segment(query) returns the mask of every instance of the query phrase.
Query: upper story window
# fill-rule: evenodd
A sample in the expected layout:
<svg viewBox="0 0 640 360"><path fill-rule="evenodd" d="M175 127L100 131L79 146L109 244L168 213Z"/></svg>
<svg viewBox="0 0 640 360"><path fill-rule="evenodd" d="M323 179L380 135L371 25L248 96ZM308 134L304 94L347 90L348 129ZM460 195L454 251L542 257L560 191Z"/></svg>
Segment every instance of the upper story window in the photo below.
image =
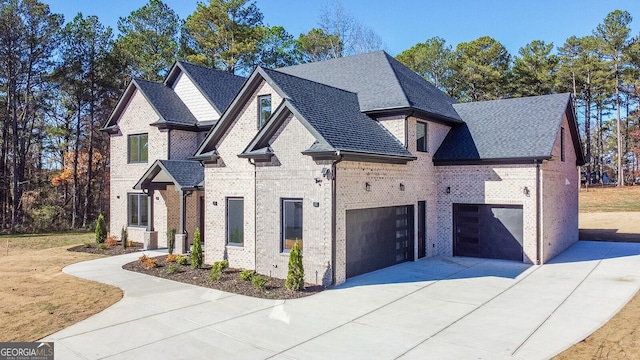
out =
<svg viewBox="0 0 640 360"><path fill-rule="evenodd" d="M560 136L561 154L561 161L565 162L565 131L564 127L561 127Z"/></svg>
<svg viewBox="0 0 640 360"><path fill-rule="evenodd" d="M147 163L148 159L148 134L138 134L134 135L128 135L128 163Z"/></svg>
<svg viewBox="0 0 640 360"><path fill-rule="evenodd" d="M271 114L272 109L271 102L271 95L264 95L258 97L258 129L261 129L265 125L269 118Z"/></svg>
<svg viewBox="0 0 640 360"><path fill-rule="evenodd" d="M420 152L428 152L428 127L427 123L417 122L416 127L416 150Z"/></svg>

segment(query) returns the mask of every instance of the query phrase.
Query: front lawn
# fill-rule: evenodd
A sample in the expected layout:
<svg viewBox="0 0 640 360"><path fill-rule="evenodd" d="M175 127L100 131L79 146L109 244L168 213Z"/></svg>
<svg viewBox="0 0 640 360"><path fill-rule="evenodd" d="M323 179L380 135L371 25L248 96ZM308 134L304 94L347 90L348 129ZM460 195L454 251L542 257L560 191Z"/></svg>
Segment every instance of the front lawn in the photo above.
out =
<svg viewBox="0 0 640 360"><path fill-rule="evenodd" d="M67 251L68 246L95 240L94 233L59 233L0 237L0 272L2 276L0 283L0 325L0 341L35 341L71 325L99 312L121 299L122 291L115 287L74 277L63 273L62 268L73 263L103 257L98 255Z"/></svg>
<svg viewBox="0 0 640 360"><path fill-rule="evenodd" d="M588 188L581 188L579 192L579 212L583 213L594 212L640 212L640 186L612 187L603 187L594 185Z"/></svg>

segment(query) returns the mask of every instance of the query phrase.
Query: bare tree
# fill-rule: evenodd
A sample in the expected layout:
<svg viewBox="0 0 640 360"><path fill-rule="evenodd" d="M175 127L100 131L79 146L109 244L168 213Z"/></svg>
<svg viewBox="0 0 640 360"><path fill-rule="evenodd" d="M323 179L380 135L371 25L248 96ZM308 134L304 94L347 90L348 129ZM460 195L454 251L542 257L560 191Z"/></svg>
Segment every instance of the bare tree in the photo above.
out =
<svg viewBox="0 0 640 360"><path fill-rule="evenodd" d="M325 34L334 35L329 39L334 42L330 47L332 50L331 56L335 58L354 55L383 49L383 44L381 38L370 28L360 24L354 16L337 0L328 4L323 8L319 23L320 28Z"/></svg>

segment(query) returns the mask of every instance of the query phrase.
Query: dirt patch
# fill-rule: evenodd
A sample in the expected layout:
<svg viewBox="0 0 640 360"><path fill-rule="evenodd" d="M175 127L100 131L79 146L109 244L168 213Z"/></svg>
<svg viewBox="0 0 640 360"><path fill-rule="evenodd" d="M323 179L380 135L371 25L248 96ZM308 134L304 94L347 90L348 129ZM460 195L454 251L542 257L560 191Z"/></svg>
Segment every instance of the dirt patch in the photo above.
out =
<svg viewBox="0 0 640 360"><path fill-rule="evenodd" d="M67 243L72 235L57 234L57 237L46 237L29 241L22 238L3 238L2 242L8 242L10 251L8 257L3 250L0 262L0 272L2 276L0 283L0 341L35 341L87 318L101 311L122 298L122 291L116 287L77 278L63 273L62 268L72 263L99 258L103 256L67 251L68 246L47 248L49 244ZM79 240L75 239L71 244L77 244Z"/></svg>
<svg viewBox="0 0 640 360"><path fill-rule="evenodd" d="M139 260L123 265L123 269L190 284L253 297L269 299L291 299L300 298L312 295L324 290L323 286L306 284L304 291L290 291L285 288L285 280L264 276L268 281L264 289L255 289L250 281L247 281L240 278L240 269L227 268L223 272L222 276L218 281L210 280L208 277L211 268L208 264L199 269L193 269L188 265L180 265L173 263L165 263L165 256L154 257L158 262L158 267L150 269L143 268ZM178 271L174 273L168 273L169 264L177 265Z"/></svg>
<svg viewBox="0 0 640 360"><path fill-rule="evenodd" d="M640 212L610 212L606 213L579 213L579 238L582 240L608 241L619 242L640 242Z"/></svg>
<svg viewBox="0 0 640 360"><path fill-rule="evenodd" d="M107 247L103 249L99 248L95 243L89 243L72 247L67 250L75 252L81 252L108 256L121 255L123 254L141 251L143 247L143 243L133 242L131 246L129 246L125 249L120 245L115 246Z"/></svg>

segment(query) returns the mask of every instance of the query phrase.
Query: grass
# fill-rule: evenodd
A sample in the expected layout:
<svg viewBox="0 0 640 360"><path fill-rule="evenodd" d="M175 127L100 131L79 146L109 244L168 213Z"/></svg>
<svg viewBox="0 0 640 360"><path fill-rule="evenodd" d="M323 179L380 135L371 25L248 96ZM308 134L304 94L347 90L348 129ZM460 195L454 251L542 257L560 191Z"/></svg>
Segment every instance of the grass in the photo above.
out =
<svg viewBox="0 0 640 360"><path fill-rule="evenodd" d="M49 234L6 236L0 236L0 271L2 278L0 285L0 325L0 341L35 341L91 316L118 301L122 296L122 291L115 287L77 278L63 273L62 268L69 264L102 257L98 255L66 251L69 246L81 244L85 241L95 241L95 235L91 233L70 233L66 234ZM9 252L7 256L7 243Z"/></svg>
<svg viewBox="0 0 640 360"><path fill-rule="evenodd" d="M581 213L600 212L640 212L640 186L614 187L602 187L594 186L587 189L581 188L579 194L579 210Z"/></svg>

